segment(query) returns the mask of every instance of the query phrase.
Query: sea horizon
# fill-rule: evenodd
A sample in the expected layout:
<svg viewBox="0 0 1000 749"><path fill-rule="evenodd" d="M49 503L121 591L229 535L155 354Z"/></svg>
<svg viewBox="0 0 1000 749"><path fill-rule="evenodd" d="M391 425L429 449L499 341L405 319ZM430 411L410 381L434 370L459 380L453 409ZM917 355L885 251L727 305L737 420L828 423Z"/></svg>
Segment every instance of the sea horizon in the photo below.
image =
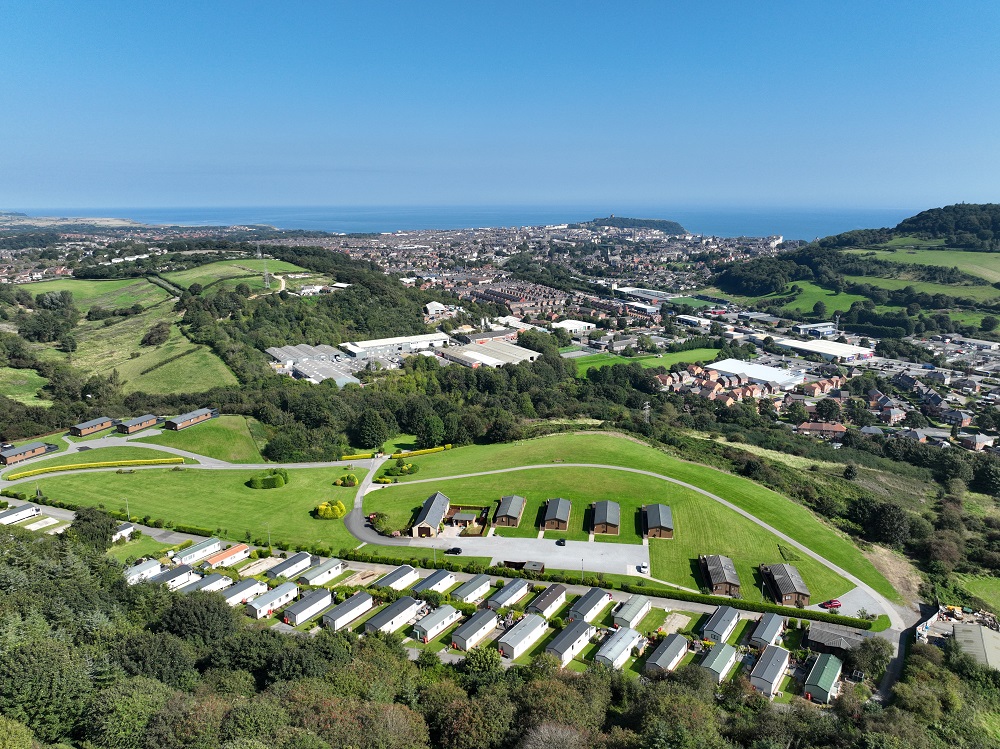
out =
<svg viewBox="0 0 1000 749"><path fill-rule="evenodd" d="M348 206L126 207L9 209L39 217L96 218L121 218L151 225L194 227L207 226L269 225L282 230L302 230L338 233L382 233L406 231L534 226L581 222L608 215L677 221L690 233L723 237L780 235L787 239L810 240L856 229L891 227L920 209L854 208L689 208L628 204L612 208L590 204L586 205L524 206Z"/></svg>

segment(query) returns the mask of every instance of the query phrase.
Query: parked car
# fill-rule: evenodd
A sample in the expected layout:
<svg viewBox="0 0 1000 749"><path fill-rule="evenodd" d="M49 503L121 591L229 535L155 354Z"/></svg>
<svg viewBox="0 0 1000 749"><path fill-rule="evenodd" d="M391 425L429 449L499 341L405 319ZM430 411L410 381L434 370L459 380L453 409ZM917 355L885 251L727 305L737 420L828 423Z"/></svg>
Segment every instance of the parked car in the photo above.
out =
<svg viewBox="0 0 1000 749"><path fill-rule="evenodd" d="M638 566L638 571L642 574L648 574L650 569L649 563L644 562Z"/></svg>
<svg viewBox="0 0 1000 749"><path fill-rule="evenodd" d="M559 546L565 546L566 544L566 539L561 538L556 541L556 545Z"/></svg>
<svg viewBox="0 0 1000 749"><path fill-rule="evenodd" d="M450 555L459 555L462 553L462 549L459 547L453 547L448 549L443 553Z"/></svg>
<svg viewBox="0 0 1000 749"><path fill-rule="evenodd" d="M841 602L837 599L832 599L827 601L820 604L821 608L830 609L838 609L842 606Z"/></svg>

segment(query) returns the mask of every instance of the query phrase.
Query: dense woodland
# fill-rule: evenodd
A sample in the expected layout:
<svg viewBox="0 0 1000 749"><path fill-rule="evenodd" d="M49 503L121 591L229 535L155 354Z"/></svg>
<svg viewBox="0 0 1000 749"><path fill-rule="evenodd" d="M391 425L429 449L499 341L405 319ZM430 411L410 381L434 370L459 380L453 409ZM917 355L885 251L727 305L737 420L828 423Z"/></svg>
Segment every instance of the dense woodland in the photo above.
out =
<svg viewBox="0 0 1000 749"><path fill-rule="evenodd" d="M897 749L978 748L992 744L985 724L1000 708L1000 674L977 666L953 648L912 647L891 707L863 701L864 694L849 692L825 713L803 702L783 711L752 692L743 676L726 685L718 699L710 676L697 666L687 666L666 678L643 681L597 666L582 674L560 670L548 656L505 671L495 650L476 649L458 665L446 665L429 652L410 662L397 637L324 632L315 637L291 637L255 627L214 593L175 594L153 584L125 585L119 564L104 555L115 522L98 509L83 512L66 536L40 537L15 527L0 531L0 744L5 749L32 749L41 745L95 749L563 749L818 749L822 748Z"/></svg>

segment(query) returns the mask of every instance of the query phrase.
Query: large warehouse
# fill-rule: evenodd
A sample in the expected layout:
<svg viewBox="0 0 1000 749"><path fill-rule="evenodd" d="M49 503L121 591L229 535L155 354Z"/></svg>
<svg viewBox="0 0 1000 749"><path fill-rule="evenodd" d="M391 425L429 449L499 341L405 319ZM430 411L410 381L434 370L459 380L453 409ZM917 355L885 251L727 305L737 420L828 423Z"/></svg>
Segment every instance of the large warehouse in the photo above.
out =
<svg viewBox="0 0 1000 749"><path fill-rule="evenodd" d="M314 346L303 344L269 348L265 351L275 359L275 365L279 371L289 374L298 379L305 380L314 384L330 379L334 380L340 388L348 384L360 384L360 381L337 361L344 355L340 350L325 344Z"/></svg>
<svg viewBox="0 0 1000 749"><path fill-rule="evenodd" d="M778 346L802 353L814 353L819 354L829 361L836 358L843 362L870 359L874 354L872 349L825 340L802 341L791 339L781 339L774 341Z"/></svg>
<svg viewBox="0 0 1000 749"><path fill-rule="evenodd" d="M756 364L735 359L726 359L721 361L712 363L709 367L725 375L740 375L748 378L752 382L759 384L776 383L784 390L789 390L804 381L804 373L800 370L790 370Z"/></svg>
<svg viewBox="0 0 1000 749"><path fill-rule="evenodd" d="M500 367L506 364L516 364L526 361L534 361L540 356L538 352L503 341L490 341L482 343L475 343L462 346L450 347L443 351L441 355L448 360L474 369L480 366Z"/></svg>
<svg viewBox="0 0 1000 749"><path fill-rule="evenodd" d="M350 342L341 344L340 348L354 358L368 359L391 356L397 356L447 346L451 340L449 336L443 333L434 333Z"/></svg>

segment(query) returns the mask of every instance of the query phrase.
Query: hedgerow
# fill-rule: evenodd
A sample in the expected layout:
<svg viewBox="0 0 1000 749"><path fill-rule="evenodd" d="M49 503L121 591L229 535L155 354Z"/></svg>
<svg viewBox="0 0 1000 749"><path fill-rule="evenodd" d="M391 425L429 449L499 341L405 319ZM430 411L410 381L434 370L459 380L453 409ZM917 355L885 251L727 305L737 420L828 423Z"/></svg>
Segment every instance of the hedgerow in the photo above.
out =
<svg viewBox="0 0 1000 749"><path fill-rule="evenodd" d="M5 479L14 480L59 471L113 467L123 467L149 465L167 465L183 463L185 458L175 457L171 458L136 460L111 461L77 464L70 464L46 467L10 474Z"/></svg>

